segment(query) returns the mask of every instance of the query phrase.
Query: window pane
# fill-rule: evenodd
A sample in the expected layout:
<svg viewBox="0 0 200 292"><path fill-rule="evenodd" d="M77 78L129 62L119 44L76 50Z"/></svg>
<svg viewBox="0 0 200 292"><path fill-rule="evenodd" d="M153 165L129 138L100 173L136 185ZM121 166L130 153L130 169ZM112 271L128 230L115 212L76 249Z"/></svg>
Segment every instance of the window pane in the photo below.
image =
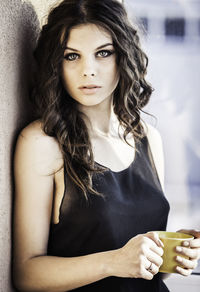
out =
<svg viewBox="0 0 200 292"><path fill-rule="evenodd" d="M185 19L183 18L166 18L165 23L165 35L168 36L173 36L184 37L185 33Z"/></svg>

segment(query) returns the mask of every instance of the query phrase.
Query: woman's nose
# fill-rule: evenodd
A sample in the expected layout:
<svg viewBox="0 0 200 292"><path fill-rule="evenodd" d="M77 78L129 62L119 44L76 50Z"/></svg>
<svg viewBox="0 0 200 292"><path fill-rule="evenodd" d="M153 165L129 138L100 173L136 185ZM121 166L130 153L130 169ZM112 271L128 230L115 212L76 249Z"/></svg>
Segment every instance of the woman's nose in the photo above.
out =
<svg viewBox="0 0 200 292"><path fill-rule="evenodd" d="M86 77L86 76L90 77L88 76L96 76L96 64L94 60L88 59L86 60L84 60L82 66L82 76Z"/></svg>

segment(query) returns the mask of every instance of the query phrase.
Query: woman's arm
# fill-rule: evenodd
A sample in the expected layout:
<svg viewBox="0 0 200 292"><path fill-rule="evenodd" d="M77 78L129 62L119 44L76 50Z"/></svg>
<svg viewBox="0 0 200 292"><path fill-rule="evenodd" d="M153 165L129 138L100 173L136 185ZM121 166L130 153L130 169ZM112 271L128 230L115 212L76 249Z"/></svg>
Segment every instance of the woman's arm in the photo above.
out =
<svg viewBox="0 0 200 292"><path fill-rule="evenodd" d="M15 190L14 213L14 281L18 289L22 291L64 291L93 282L107 276L105 269L105 265L109 260L105 253L76 258L63 258L47 256L47 247L52 209L52 205L54 185L54 172L62 166L62 159L57 144L52 138L45 136L40 128L39 123L33 123L22 132L18 140L15 155Z"/></svg>
<svg viewBox="0 0 200 292"><path fill-rule="evenodd" d="M96 281L109 276L130 277L137 277L147 279L152 279L154 274L158 272L159 267L162 263L161 255L163 251L155 234L151 233L137 236L133 238L123 247L117 250L109 251L78 257L68 258L51 256L47 256L47 248L49 232L49 228L52 214L52 207L54 187L54 173L62 167L62 157L60 153L58 145L54 139L45 135L42 131L37 121L28 127L20 134L17 144L15 155L15 190L14 213L14 251L13 276L16 287L21 291L49 291L47 292L67 291ZM149 272L147 269L153 261L153 271Z"/></svg>
<svg viewBox="0 0 200 292"><path fill-rule="evenodd" d="M163 145L162 140L160 134L157 129L150 125L145 123L144 127L148 129L146 129L147 133L147 136L150 146L154 162L161 185L163 190L164 190L164 160Z"/></svg>

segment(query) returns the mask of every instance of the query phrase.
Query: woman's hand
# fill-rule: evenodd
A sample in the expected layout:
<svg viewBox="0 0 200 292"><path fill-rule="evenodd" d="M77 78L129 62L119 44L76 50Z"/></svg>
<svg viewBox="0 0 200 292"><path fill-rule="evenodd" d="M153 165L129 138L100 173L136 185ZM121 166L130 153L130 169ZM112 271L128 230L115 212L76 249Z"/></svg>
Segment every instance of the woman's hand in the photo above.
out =
<svg viewBox="0 0 200 292"><path fill-rule="evenodd" d="M121 249L115 250L115 254L113 262L113 272L114 276L122 277L141 278L151 280L155 274L157 274L161 265L163 261L161 256L163 255L163 248L162 250L163 245L158 236L156 232L149 232L145 234L138 235L130 239Z"/></svg>
<svg viewBox="0 0 200 292"><path fill-rule="evenodd" d="M176 261L182 266L177 266L176 271L182 275L187 276L191 274L193 270L197 267L198 263L198 261L200 258L200 231L192 230L187 230L181 229L183 230L176 231L179 232L189 234L194 236L194 240L186 240L182 243L182 247L178 247L176 248L176 252L180 254L180 256L177 256ZM186 256L190 259L186 259L181 256Z"/></svg>

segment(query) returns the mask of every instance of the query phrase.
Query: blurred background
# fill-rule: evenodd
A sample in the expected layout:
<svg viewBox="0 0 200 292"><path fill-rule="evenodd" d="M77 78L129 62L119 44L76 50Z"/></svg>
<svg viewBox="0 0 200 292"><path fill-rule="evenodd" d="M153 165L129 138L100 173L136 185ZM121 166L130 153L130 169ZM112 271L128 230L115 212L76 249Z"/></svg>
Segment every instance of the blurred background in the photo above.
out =
<svg viewBox="0 0 200 292"><path fill-rule="evenodd" d="M200 0L125 0L125 5L128 9L130 19L134 22L138 23L142 38L142 45L149 58L149 66L147 79L152 85L155 90L149 103L144 110L156 117L156 119L144 114L143 118L154 126L160 131L163 141L165 160L165 193L170 203L171 208L167 230L172 231L176 231L182 228L200 229L200 113L200 5ZM182 286L179 282L179 278L174 282L170 291L199 291L200 283L200 263L198 267L195 271L195 276L199 275L199 277L193 277L193 282L181 278Z"/></svg>

